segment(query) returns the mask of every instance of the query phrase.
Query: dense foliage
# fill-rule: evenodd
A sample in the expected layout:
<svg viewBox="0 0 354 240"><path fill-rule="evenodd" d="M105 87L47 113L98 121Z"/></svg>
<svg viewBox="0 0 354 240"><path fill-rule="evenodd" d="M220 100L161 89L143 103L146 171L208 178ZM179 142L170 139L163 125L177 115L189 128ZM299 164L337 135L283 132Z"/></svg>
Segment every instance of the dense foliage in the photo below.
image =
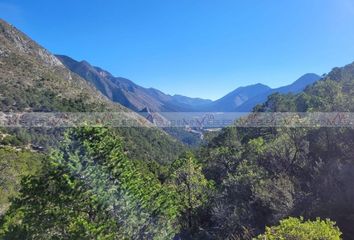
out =
<svg viewBox="0 0 354 240"><path fill-rule="evenodd" d="M43 155L35 152L27 151L29 150L17 149L12 147L6 146L8 147L0 147L0 216L7 209L10 199L16 196L19 190L20 186L21 179L29 175L35 175L41 168L43 159Z"/></svg>
<svg viewBox="0 0 354 240"><path fill-rule="evenodd" d="M186 232L183 234L191 234L198 229L196 218L198 217L198 210L206 203L208 198L212 192L213 188L213 182L206 179L202 172L202 167L193 154L188 152L182 156L171 165L170 174L168 179L169 183L173 186L177 194L176 196L180 207L180 212L182 213L180 221L183 232Z"/></svg>
<svg viewBox="0 0 354 240"><path fill-rule="evenodd" d="M353 228L354 204L354 173L354 130L350 128L331 127L311 128L242 128L230 127L225 129L200 150L199 157L204 162L204 172L207 178L215 181L217 191L215 195L210 198L204 213L210 220L206 222L200 222L201 227L211 239L249 239L263 231L265 225L275 225L280 220L289 216L304 216L307 220L319 217L324 219L329 218L335 221L343 232L344 239L352 239L354 235ZM322 80L306 89L304 93L296 95L287 95L275 94L269 97L268 101L255 109L256 111L281 112L352 111L352 87L354 79L354 64L339 69L335 69Z"/></svg>
<svg viewBox="0 0 354 240"><path fill-rule="evenodd" d="M2 220L1 235L6 239L50 239L54 238L67 239L161 239L172 238L178 228L175 220L179 215L179 208L176 202L175 191L168 186L163 186L154 175L133 161L128 160L124 154L119 137L103 128L92 128L86 127L69 132L66 136L65 141L60 150L53 153L49 162L38 176L27 177L23 181L19 197L14 200L10 209Z"/></svg>

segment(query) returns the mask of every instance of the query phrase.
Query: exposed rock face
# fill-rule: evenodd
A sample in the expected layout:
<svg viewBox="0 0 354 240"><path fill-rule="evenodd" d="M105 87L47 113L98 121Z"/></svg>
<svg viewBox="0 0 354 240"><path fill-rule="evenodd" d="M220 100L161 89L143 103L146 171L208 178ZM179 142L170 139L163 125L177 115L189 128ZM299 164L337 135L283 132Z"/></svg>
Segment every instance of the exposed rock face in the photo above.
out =
<svg viewBox="0 0 354 240"><path fill-rule="evenodd" d="M2 37L7 38L8 42L20 52L31 55L35 57L39 58L48 66L63 66L63 64L53 55L48 51L39 46L38 44L33 41L27 36L18 30L13 26L0 19L0 33ZM5 52L2 49L0 53L2 56L1 52Z"/></svg>

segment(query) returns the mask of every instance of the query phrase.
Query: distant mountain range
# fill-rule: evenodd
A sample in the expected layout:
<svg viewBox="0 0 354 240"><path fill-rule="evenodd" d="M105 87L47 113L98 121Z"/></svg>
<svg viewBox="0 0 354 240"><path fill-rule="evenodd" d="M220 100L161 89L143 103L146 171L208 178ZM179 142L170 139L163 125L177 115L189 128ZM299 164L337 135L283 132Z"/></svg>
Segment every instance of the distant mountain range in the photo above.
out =
<svg viewBox="0 0 354 240"><path fill-rule="evenodd" d="M98 67L93 66L86 61L77 61L67 56L60 55L55 56L69 69L91 83L106 96L113 101L121 104L126 107L138 112L148 110L154 112L187 112L194 111L199 112L203 111L214 112L250 112L258 104L263 103L269 95L277 92L282 93L297 93L303 91L305 87L319 80L321 77L313 73L305 74L293 83L289 85L273 89L268 86L259 83L257 84L238 88L225 96L215 101L198 98L194 98L178 95L168 95L156 89L142 87L127 79L113 76L111 73Z"/></svg>
<svg viewBox="0 0 354 240"><path fill-rule="evenodd" d="M244 102L240 105L235 108L232 106L229 108L230 110L235 109L234 111L241 112L250 112L257 105L265 102L270 95L276 93L288 94L289 93L295 94L301 92L308 86L312 84L321 79L322 78L318 75L313 73L309 73L302 76L297 80L291 84L282 87L271 89L266 90L266 88L262 88L265 90L261 92L253 97L249 98L248 100ZM249 90L250 92L255 91L254 89L250 88Z"/></svg>
<svg viewBox="0 0 354 240"><path fill-rule="evenodd" d="M203 106L211 103L213 101L196 98L191 98L178 95L171 96L156 89L142 87L127 79L119 77L115 77L107 71L104 70L98 67L94 67L85 61L77 61L67 56L59 55L55 55L66 67L91 83L106 96L115 102L117 102L135 111L140 111L147 107L150 111L157 112L195 111L195 107Z"/></svg>

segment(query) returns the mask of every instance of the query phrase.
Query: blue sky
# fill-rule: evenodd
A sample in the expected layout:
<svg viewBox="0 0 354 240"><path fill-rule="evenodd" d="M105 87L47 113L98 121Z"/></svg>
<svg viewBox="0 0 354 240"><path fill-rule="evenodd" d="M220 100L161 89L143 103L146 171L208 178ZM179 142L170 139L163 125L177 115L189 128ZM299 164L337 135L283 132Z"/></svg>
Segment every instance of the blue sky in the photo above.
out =
<svg viewBox="0 0 354 240"><path fill-rule="evenodd" d="M128 78L145 87L153 87L170 94L182 94L187 96L217 99L238 87L260 82L275 88L292 82L305 73L310 72L321 74L326 73L336 66L341 66L354 61L354 0L298 0L294 1L274 0L137 0L10 0L0 0L0 17L15 25L53 53L65 54L79 60L84 59L111 72L115 75Z"/></svg>

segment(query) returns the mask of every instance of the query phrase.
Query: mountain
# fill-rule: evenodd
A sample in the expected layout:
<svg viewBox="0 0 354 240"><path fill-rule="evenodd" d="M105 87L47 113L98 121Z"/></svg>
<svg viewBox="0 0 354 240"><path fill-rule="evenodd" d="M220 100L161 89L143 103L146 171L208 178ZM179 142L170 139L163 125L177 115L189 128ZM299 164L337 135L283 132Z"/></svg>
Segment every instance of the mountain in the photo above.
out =
<svg viewBox="0 0 354 240"><path fill-rule="evenodd" d="M292 84L278 88L272 89L250 98L241 105L236 108L235 107L235 111L240 112L250 112L255 106L264 102L267 100L268 96L275 93L279 93L286 94L291 93L295 94L300 92L302 91L308 86L314 83L320 79L322 78L316 74L312 73L309 73L302 76Z"/></svg>
<svg viewBox="0 0 354 240"><path fill-rule="evenodd" d="M2 112L121 112L120 120L130 122L142 127L126 127L111 129L117 131L124 139L127 154L133 159L162 162L166 163L175 159L183 148L179 142L151 124L138 114L117 103L113 102L97 90L95 86L68 69L53 55L16 28L0 19L0 106ZM28 129L24 135L41 145L50 143L57 139L52 135L46 137L43 128L38 132L38 140L34 139L35 133L28 134L28 131L38 131L33 129ZM89 69L89 63L82 63L79 69ZM101 75L108 74L101 70L96 69Z"/></svg>
<svg viewBox="0 0 354 240"><path fill-rule="evenodd" d="M282 87L274 89L273 92L283 93L287 94L288 93L298 93L304 90L306 86L313 84L321 78L319 75L312 73L308 73L302 76L297 80L293 83L289 85Z"/></svg>
<svg viewBox="0 0 354 240"><path fill-rule="evenodd" d="M203 107L208 105L212 103L213 101L211 100L199 98L192 98L180 95L173 95L172 97L173 101L174 101L180 104L185 104L191 106L192 108Z"/></svg>
<svg viewBox="0 0 354 240"><path fill-rule="evenodd" d="M140 111L146 107L155 112L165 112L188 111L192 111L196 107L210 103L212 101L196 98L189 98L184 96L178 95L171 96L153 88L144 88L127 79L119 77L115 77L110 73L98 67L93 66L85 61L77 61L67 56L61 55L56 55L59 60L70 70L90 82L107 97L113 101L122 104L122 105L135 111Z"/></svg>
<svg viewBox="0 0 354 240"><path fill-rule="evenodd" d="M205 106L201 106L205 111L218 112L250 112L257 105L262 103L266 101L269 96L274 93L280 93L284 94L291 93L295 94L301 92L308 86L319 80L321 77L313 73L309 73L302 76L297 80L291 84L281 87L272 89L270 87L260 83L243 87L240 87L221 98Z"/></svg>
<svg viewBox="0 0 354 240"><path fill-rule="evenodd" d="M73 74L53 55L33 41L14 27L8 24L4 21L0 19L0 78L1 100L1 107L2 111L50 111L54 110L69 111L82 111L86 110L95 111L102 107L114 111L128 111L124 107L113 103L103 96L92 86L75 74Z"/></svg>
<svg viewBox="0 0 354 240"><path fill-rule="evenodd" d="M256 105L265 101L268 96L276 92L283 93L297 93L305 89L306 87L321 78L315 74L306 74L290 85L274 89L260 83L253 85L238 88L225 96L215 101L198 98L192 98L180 95L175 95L171 96L153 88L144 88L127 79L119 77L115 77L109 72L98 67L93 66L86 61L77 61L65 55L56 55L57 58L69 69L91 83L106 96L113 101L121 104L126 107L138 112L146 108L153 112L187 112L192 111L199 112L203 111L218 112L230 112L235 111L246 112L251 111Z"/></svg>
<svg viewBox="0 0 354 240"><path fill-rule="evenodd" d="M207 110L212 111L218 111L223 112L236 111L234 110L238 108L237 107L241 106L250 99L268 92L272 89L271 88L265 85L261 84L254 84L256 85L252 85L244 87L240 87L223 97L215 101L210 105L207 108Z"/></svg>

